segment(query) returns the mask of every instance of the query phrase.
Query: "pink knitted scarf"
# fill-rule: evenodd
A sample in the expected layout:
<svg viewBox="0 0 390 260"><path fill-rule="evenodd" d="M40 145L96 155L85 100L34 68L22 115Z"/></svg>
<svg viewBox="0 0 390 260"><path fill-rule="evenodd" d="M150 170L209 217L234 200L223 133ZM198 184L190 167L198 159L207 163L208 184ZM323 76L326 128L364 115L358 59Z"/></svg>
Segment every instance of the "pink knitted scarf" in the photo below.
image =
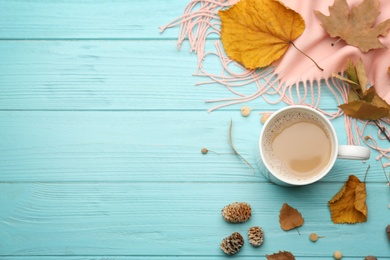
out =
<svg viewBox="0 0 390 260"><path fill-rule="evenodd" d="M320 70L308 59L301 54L294 48L289 48L283 57L268 68L260 70L248 70L227 57L218 38L214 43L214 51L206 51L205 44L207 39L214 35L220 36L220 22L217 10L231 6L239 0L192 0L185 8L182 16L172 21L165 26L160 28L162 32L168 28L180 25L178 41L179 50L184 40L189 40L191 50L198 55L198 62L196 75L208 78L210 80L198 84L218 83L226 87L232 97L205 101L218 104L208 110L210 112L221 107L245 102L261 98L271 104L283 102L288 105L297 104L307 105L320 111L331 119L344 115L340 109L331 113L321 109L320 102L323 87L333 94L336 102L335 106L347 102L348 88L344 83L331 77L332 73L341 73L346 67L348 59L356 62L361 57L365 66L370 84L375 86L377 93L390 104L390 76L387 71L390 66L390 33L378 39L388 48L373 50L363 54L357 47L347 45L344 41L331 38L321 26L313 11L317 10L329 16L328 7L332 5L334 0L280 0L287 6L302 15L306 24L305 32L293 43L317 62L324 70ZM349 144L358 144L362 141L368 146L379 152L376 160L381 160L384 167L390 166L390 152L389 143L378 129L378 136L374 138L366 134L366 129L377 129L373 122L361 121L344 116ZM217 57L221 64L222 70L218 73L206 71L203 64L211 56ZM381 13L376 22L379 23L390 18L390 0L380 0L380 7ZM244 94L243 88L255 85L255 90L250 94ZM384 119L379 122L382 127L386 127L386 133L390 120ZM361 0L348 0L349 7L360 4ZM232 64L241 69L232 69ZM385 163L380 159L386 158Z"/></svg>

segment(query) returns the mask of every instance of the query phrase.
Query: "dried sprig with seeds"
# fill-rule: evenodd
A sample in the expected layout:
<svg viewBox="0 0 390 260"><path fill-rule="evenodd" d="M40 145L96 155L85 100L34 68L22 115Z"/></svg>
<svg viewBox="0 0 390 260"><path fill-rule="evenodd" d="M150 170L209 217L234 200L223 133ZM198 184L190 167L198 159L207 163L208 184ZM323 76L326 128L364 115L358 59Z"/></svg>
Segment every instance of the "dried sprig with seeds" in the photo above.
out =
<svg viewBox="0 0 390 260"><path fill-rule="evenodd" d="M238 153L233 144L232 135L232 126L233 124L231 119L229 130L229 142L232 149L235 154L240 158L252 169L255 174L256 172L252 165L244 158Z"/></svg>

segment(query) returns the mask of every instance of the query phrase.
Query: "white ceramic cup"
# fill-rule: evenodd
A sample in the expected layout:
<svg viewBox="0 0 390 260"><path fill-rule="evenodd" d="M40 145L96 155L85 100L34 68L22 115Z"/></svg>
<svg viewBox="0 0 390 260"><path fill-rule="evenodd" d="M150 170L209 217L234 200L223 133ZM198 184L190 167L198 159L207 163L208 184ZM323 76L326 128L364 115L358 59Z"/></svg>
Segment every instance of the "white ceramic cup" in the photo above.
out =
<svg viewBox="0 0 390 260"><path fill-rule="evenodd" d="M361 146L345 145L339 145L335 130L330 120L321 113L307 106L296 105L292 105L279 110L272 114L265 123L260 134L258 146L257 157L256 163L261 173L271 182L279 185L288 186L299 186L311 184L321 179L331 170L335 163L337 158L360 160L366 160L370 158L370 152L369 148ZM284 122L286 117L293 116L300 113L303 114L316 121L321 123L329 138L331 143L331 151L329 160L325 167L319 170L320 171L306 178L301 178L289 173L287 169L282 170L270 167L275 164L270 163L269 158L265 153L272 152L272 146L270 149L269 141L265 143L266 135L269 140L270 133L276 124L281 124L280 121Z"/></svg>

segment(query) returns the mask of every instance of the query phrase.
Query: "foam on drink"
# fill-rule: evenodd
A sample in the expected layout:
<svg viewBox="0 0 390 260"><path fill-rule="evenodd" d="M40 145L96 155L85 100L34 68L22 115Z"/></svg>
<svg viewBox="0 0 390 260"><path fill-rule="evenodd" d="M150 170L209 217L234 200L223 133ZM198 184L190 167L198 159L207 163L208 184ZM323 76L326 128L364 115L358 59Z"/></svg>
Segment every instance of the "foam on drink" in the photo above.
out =
<svg viewBox="0 0 390 260"><path fill-rule="evenodd" d="M301 111L286 111L271 120L273 121L269 123L269 127L264 134L264 139L262 149L264 157L272 171L276 174L286 179L298 181L301 180L307 180L317 176L328 165L332 151L332 145L330 137L330 131L322 120L309 112Z"/></svg>

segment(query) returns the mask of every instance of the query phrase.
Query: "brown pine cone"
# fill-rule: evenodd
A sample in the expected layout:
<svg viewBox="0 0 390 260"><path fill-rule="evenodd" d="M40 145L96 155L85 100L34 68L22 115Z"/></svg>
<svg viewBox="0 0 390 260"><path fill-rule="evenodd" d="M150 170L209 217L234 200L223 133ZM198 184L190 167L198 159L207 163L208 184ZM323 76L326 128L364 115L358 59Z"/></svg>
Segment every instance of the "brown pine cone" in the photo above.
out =
<svg viewBox="0 0 390 260"><path fill-rule="evenodd" d="M376 260L378 259L374 256L367 256L363 259L366 260Z"/></svg>
<svg viewBox="0 0 390 260"><path fill-rule="evenodd" d="M241 234L237 232L234 232L229 236L223 239L221 243L220 248L228 255L233 255L237 253L240 250L244 243L244 240Z"/></svg>
<svg viewBox="0 0 390 260"><path fill-rule="evenodd" d="M249 242L250 244L256 247L258 247L262 245L264 241L264 233L262 229L260 227L256 226L255 227L251 227L248 232L248 236Z"/></svg>
<svg viewBox="0 0 390 260"><path fill-rule="evenodd" d="M225 206L222 210L222 215L224 219L228 222L233 223L241 223L245 222L250 219L251 215L251 208L249 204L244 202L236 202Z"/></svg>

